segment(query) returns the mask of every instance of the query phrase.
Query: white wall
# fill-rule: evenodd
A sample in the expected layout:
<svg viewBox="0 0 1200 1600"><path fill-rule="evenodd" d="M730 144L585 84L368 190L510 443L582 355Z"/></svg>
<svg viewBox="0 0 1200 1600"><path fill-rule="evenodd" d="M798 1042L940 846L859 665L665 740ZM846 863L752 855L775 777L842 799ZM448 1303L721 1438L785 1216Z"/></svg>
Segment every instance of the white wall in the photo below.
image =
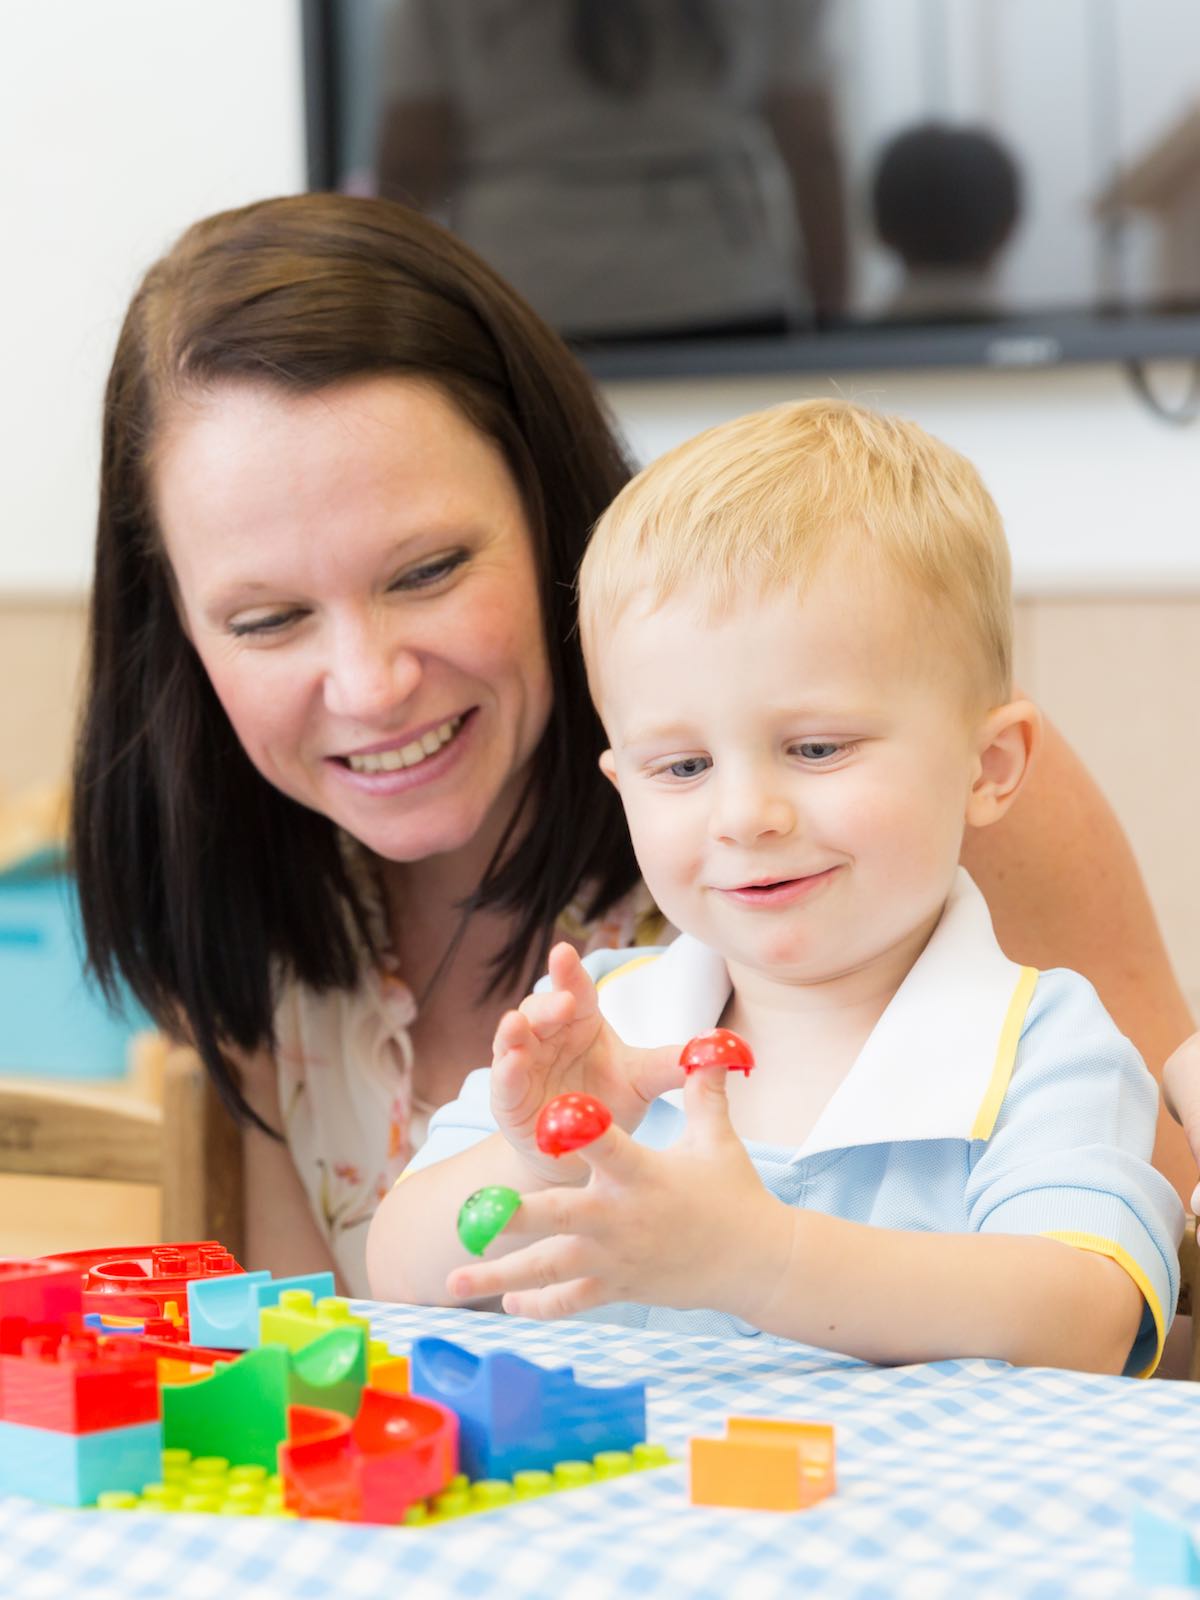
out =
<svg viewBox="0 0 1200 1600"><path fill-rule="evenodd" d="M0 589L31 592L80 589L87 584L93 526L100 395L120 317L139 273L188 222L211 210L302 187L304 166L298 0L5 0L0 7L0 190L6 243L0 257L3 380L0 397ZM1200 588L1200 429L1174 430L1155 422L1135 403L1117 369L1101 367L1035 373L993 372L850 375L828 381L768 379L618 385L608 391L616 413L643 460L709 422L792 395L839 390L915 416L977 459L1007 519L1020 589L1030 591Z"/></svg>
<svg viewBox="0 0 1200 1600"><path fill-rule="evenodd" d="M296 0L5 0L0 9L0 200L4 245L0 255L0 362L0 587L12 590L76 589L87 582L94 525L100 398L123 310L141 272L189 222L209 212L305 186L299 15Z"/></svg>

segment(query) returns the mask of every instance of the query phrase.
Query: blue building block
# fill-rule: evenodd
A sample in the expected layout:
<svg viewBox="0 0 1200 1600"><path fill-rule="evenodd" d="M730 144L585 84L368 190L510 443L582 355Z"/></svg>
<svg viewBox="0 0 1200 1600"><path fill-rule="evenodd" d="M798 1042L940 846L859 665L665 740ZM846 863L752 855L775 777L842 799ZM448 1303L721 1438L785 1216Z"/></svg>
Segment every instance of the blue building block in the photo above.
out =
<svg viewBox="0 0 1200 1600"><path fill-rule="evenodd" d="M329 1271L275 1279L266 1270L194 1280L188 1283L188 1314L190 1343L214 1349L247 1350L260 1346L259 1312L262 1308L276 1305L285 1289L309 1290L315 1300L335 1293L333 1273Z"/></svg>
<svg viewBox="0 0 1200 1600"><path fill-rule="evenodd" d="M575 1382L572 1368L545 1369L507 1352L494 1352L480 1357L447 1340L424 1336L413 1341L410 1357L410 1389L413 1394L435 1400L455 1411L460 1419L460 1469L471 1479L511 1478L521 1470L550 1470L559 1460L590 1459L603 1451L627 1451L645 1439L645 1390L643 1384L591 1388Z"/></svg>
<svg viewBox="0 0 1200 1600"><path fill-rule="evenodd" d="M143 1486L162 1477L163 1426L158 1420L78 1435L0 1420L0 1492L22 1495L45 1503L77 1507L94 1502L101 1491L113 1487L140 1492Z"/></svg>
<svg viewBox="0 0 1200 1600"><path fill-rule="evenodd" d="M1160 1515L1144 1507L1137 1507L1132 1516L1134 1580L1146 1585L1173 1585L1200 1588L1200 1556L1186 1526L1176 1519Z"/></svg>

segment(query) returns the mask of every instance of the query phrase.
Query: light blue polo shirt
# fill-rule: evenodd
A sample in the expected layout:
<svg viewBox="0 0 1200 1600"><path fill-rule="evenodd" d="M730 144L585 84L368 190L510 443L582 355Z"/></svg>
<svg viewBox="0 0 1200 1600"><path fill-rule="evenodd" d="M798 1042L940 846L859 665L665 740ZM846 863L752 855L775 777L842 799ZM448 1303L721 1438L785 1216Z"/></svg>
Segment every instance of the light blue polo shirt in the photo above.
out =
<svg viewBox="0 0 1200 1600"><path fill-rule="evenodd" d="M1110 1257L1130 1275L1144 1297L1145 1313L1124 1371L1147 1376L1157 1363L1178 1296L1178 1248L1184 1213L1173 1188L1150 1164L1159 1103L1156 1087L1133 1046L1117 1029L1088 981L1065 968L1039 973L1007 961L996 943L985 901L962 871L938 927L800 1148L747 1141L747 1149L766 1187L783 1202L887 1229L1041 1235ZM598 984L602 1011L625 1042L644 1046L680 1042L718 1023L731 989L725 963L715 952L684 934L665 949L595 953L584 963ZM427 1140L408 1173L455 1154L497 1130L489 1105L489 1072L470 1073L457 1100L434 1115ZM722 1312L678 1310L621 1303L586 1314L590 1320L644 1328L726 1336L756 1336L759 1330ZM654 1101L634 1138L651 1149L671 1145L684 1128L680 1090Z"/></svg>

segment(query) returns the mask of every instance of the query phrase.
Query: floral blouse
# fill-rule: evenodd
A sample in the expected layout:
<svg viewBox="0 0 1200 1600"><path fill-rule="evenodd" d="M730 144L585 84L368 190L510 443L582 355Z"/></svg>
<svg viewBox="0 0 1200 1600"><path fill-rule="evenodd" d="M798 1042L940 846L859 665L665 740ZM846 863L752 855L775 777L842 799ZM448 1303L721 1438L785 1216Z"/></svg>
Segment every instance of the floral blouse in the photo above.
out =
<svg viewBox="0 0 1200 1600"><path fill-rule="evenodd" d="M377 965L366 962L356 988L318 993L294 983L285 988L275 1011L276 1061L283 1132L315 1217L351 1295L365 1297L369 1292L365 1267L365 1237L376 1206L423 1141L429 1113L414 1106L412 1090L414 1058L411 1036L417 1005L386 943L382 894L365 854L356 851L350 860L382 954ZM581 952L663 942L672 934L641 884L597 921L585 920L578 896L559 917L555 937L572 941ZM480 1063L465 1062L463 1075Z"/></svg>

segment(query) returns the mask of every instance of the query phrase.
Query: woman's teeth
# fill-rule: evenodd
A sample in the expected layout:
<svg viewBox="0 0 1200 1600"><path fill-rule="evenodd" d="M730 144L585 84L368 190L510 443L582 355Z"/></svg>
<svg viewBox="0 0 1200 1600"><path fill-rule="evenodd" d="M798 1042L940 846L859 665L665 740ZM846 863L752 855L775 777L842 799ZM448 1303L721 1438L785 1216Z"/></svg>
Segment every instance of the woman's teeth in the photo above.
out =
<svg viewBox="0 0 1200 1600"><path fill-rule="evenodd" d="M462 718L458 717L439 726L399 749L346 757L347 765L356 773L372 774L416 766L439 752L453 737L461 725Z"/></svg>

